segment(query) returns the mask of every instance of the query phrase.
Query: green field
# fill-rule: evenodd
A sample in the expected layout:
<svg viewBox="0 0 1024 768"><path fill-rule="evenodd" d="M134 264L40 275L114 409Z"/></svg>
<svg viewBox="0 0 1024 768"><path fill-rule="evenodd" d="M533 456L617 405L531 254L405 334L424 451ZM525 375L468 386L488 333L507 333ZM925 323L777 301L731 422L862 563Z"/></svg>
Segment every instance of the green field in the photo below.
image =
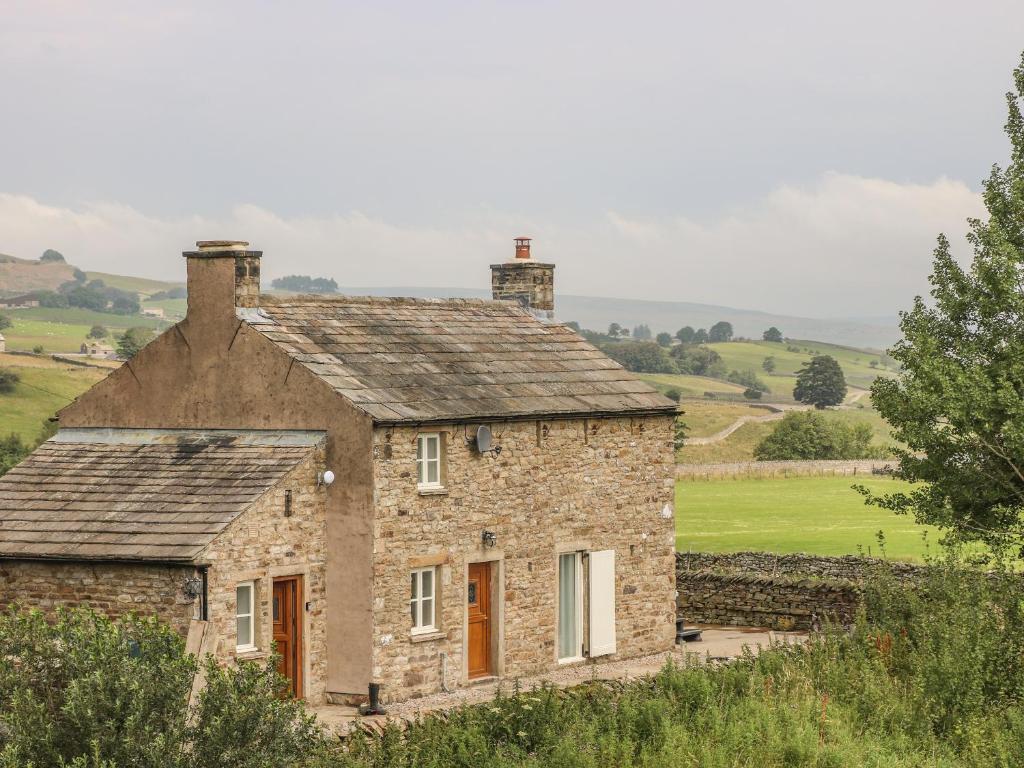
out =
<svg viewBox="0 0 1024 768"><path fill-rule="evenodd" d="M12 394L0 394L0 435L15 433L21 435L28 442L34 441L40 432L44 422L91 386L104 378L109 371L94 368L61 364L49 359L0 354L0 368L15 371L22 379Z"/></svg>
<svg viewBox="0 0 1024 768"><path fill-rule="evenodd" d="M128 327L139 326L148 327L158 331L167 326L167 321L138 315L121 315L102 313L80 308L37 308L12 310L6 314L14 322L12 327L4 331L9 350L26 351L40 345L48 352L78 352L92 325L103 325L114 336L123 333ZM115 344L111 337L106 342Z"/></svg>
<svg viewBox="0 0 1024 768"><path fill-rule="evenodd" d="M636 375L659 391L663 393L672 388L678 389L684 397L703 397L706 392L710 392L727 396L731 399L742 398L742 394L745 388L738 385L712 378L699 376L678 374L655 374L641 373Z"/></svg>
<svg viewBox="0 0 1024 768"><path fill-rule="evenodd" d="M677 551L725 552L752 550L782 553L803 552L822 555L865 554L880 555L877 532L883 531L885 536L885 554L893 559L920 560L929 550L922 537L926 530L931 553L936 553L936 531L918 525L911 519L865 504L862 497L850 488L856 481L876 492L887 492L907 489L909 484L889 478L873 476L869 477L808 477L777 479L739 479L679 481L676 488Z"/></svg>

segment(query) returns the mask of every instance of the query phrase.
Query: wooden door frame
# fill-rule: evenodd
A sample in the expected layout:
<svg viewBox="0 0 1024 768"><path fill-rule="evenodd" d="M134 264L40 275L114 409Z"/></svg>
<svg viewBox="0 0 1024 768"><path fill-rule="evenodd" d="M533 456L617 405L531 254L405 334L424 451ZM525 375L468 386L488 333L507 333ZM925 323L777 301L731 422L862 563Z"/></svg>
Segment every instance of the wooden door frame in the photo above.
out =
<svg viewBox="0 0 1024 768"><path fill-rule="evenodd" d="M294 644L296 656L295 671L295 693L297 699L304 699L306 695L305 686L305 677L306 651L304 642L305 628L304 578L302 574L272 577L271 592L271 637L273 633L273 621L272 604L274 587L279 583L290 582L295 582L295 633Z"/></svg>
<svg viewBox="0 0 1024 768"><path fill-rule="evenodd" d="M461 677L463 681L468 683L482 678L469 678L469 614L468 599L469 565L485 563L490 564L491 608L489 615L491 642L491 676L500 677L504 675L504 556L501 551L493 550L485 554L466 557L463 566L462 585L460 598L463 612L463 644Z"/></svg>

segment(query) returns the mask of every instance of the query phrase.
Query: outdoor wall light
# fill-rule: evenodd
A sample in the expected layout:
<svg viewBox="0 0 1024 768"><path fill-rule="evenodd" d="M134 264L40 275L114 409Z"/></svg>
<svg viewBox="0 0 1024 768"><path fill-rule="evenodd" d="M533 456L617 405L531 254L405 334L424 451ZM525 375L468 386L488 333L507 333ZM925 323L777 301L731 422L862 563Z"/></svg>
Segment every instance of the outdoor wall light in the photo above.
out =
<svg viewBox="0 0 1024 768"><path fill-rule="evenodd" d="M194 600L201 596L203 592L203 585L202 578L198 576L184 578L183 589L184 596L189 599Z"/></svg>
<svg viewBox="0 0 1024 768"><path fill-rule="evenodd" d="M490 548L495 547L497 542L497 536L495 532L485 530L482 532L481 539L483 546Z"/></svg>

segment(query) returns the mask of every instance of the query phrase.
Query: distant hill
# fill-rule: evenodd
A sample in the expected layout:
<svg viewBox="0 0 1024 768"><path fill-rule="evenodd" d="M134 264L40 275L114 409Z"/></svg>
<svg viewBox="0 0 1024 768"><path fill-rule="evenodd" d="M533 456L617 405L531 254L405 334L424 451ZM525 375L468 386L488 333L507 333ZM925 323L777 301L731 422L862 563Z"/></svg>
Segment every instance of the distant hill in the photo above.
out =
<svg viewBox="0 0 1024 768"><path fill-rule="evenodd" d="M556 296L556 314L561 321L578 321L582 327L604 331L613 321L629 329L644 323L655 333L662 331L673 333L685 325L708 328L720 320L730 321L737 336L759 339L766 328L776 326L789 338L815 339L825 342L863 348L884 349L896 342L900 335L895 318L817 319L707 304L566 295ZM0 255L0 297L13 296L35 290L52 289L73 278L74 265L42 262ZM445 287L408 287L340 287L338 293L354 295L487 298L490 291ZM95 272L86 272L88 279L101 279L108 285L146 296L178 286L182 283ZM177 308L167 307L172 313Z"/></svg>
<svg viewBox="0 0 1024 768"><path fill-rule="evenodd" d="M578 321L582 327L604 331L613 321L631 329L637 325L646 324L655 332L666 331L672 333L685 325L708 328L717 321L725 320L733 325L735 335L759 339L764 330L775 325L789 338L808 339L860 348L885 349L901 338L895 317L888 323L881 320L866 321L855 319L816 319L722 306L693 303L578 296L557 294L555 302L556 314L560 321ZM339 293L355 295L486 298L490 296L489 291L454 288L392 287L340 287Z"/></svg>
<svg viewBox="0 0 1024 768"><path fill-rule="evenodd" d="M73 279L74 267L63 262L44 262L22 259L0 253L0 297L11 297L38 290L53 290L63 283Z"/></svg>

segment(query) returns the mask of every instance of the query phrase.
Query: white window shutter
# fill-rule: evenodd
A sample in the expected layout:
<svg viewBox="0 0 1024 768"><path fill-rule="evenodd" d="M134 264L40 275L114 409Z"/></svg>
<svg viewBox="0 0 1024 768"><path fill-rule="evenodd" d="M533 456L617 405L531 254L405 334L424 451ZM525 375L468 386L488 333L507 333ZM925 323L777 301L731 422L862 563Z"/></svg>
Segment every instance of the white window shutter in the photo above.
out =
<svg viewBox="0 0 1024 768"><path fill-rule="evenodd" d="M589 656L596 657L616 653L615 586L615 550L607 550L589 553Z"/></svg>

